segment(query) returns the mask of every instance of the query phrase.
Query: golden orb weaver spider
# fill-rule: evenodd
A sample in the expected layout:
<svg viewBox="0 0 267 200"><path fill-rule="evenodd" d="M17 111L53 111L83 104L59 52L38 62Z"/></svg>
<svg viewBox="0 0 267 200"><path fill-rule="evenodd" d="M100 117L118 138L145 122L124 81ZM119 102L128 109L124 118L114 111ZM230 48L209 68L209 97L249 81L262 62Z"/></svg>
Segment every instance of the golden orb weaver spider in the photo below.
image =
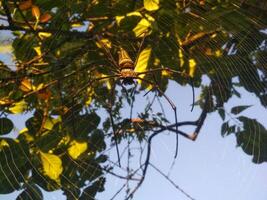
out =
<svg viewBox="0 0 267 200"><path fill-rule="evenodd" d="M152 75L156 72L166 72L176 74L184 77L189 78L192 87L193 101L191 111L193 110L195 96L194 91L194 87L192 79L190 76L182 72L178 71L165 67L161 67L150 69L140 72L135 72L135 68L137 64L138 58L140 55L141 49L144 42L145 36L144 36L142 41L139 47L138 53L135 62L132 60L126 50L120 46L118 53L118 60L117 62L111 53L99 36L96 36L97 41L100 45L103 50L105 55L111 63L113 67L111 70L115 74L103 76L94 79L90 81L77 92L75 96L85 89L90 85L97 81L108 79L112 79L121 80L121 86L125 85L129 85L136 84L134 80L139 80L147 84L153 86L144 96L148 94L154 88L159 94L165 98L170 105L174 113L175 121L175 125L176 123L175 130L177 134L178 132L178 128L177 109L175 105L171 99L167 96L156 82L154 77L154 81L148 80L142 77L142 75L150 74ZM115 143L117 153L118 161L119 166L121 166L120 161L120 156L116 133L115 127L112 115L110 114L111 125L112 127ZM175 154L174 158L176 158L178 154L178 133L176 136L176 147Z"/></svg>

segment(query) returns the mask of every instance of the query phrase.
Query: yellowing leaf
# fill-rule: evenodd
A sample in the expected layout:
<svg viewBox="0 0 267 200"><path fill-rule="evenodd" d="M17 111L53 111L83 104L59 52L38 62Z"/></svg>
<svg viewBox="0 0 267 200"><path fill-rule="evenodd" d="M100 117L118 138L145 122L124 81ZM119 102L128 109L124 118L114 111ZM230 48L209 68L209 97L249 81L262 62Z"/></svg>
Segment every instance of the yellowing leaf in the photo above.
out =
<svg viewBox="0 0 267 200"><path fill-rule="evenodd" d="M3 147L9 147L8 141L7 143L6 140L2 139L0 143L0 149L3 149Z"/></svg>
<svg viewBox="0 0 267 200"><path fill-rule="evenodd" d="M54 124L51 118L47 118L44 124L43 128L47 129L48 130L52 130L54 125Z"/></svg>
<svg viewBox="0 0 267 200"><path fill-rule="evenodd" d="M73 28L78 28L83 26L85 24L79 23L74 23L70 26Z"/></svg>
<svg viewBox="0 0 267 200"><path fill-rule="evenodd" d="M58 183L60 183L60 179L59 178L63 170L62 163L62 162L59 156L52 154L40 152L41 161L42 161L43 170L44 174L48 176L50 178Z"/></svg>
<svg viewBox="0 0 267 200"><path fill-rule="evenodd" d="M33 5L32 8L32 16L36 18L37 21L39 21L40 15L40 10L38 6Z"/></svg>
<svg viewBox="0 0 267 200"><path fill-rule="evenodd" d="M13 101L9 99L5 98L1 99L0 100L0 105L2 106L6 106L11 105Z"/></svg>
<svg viewBox="0 0 267 200"><path fill-rule="evenodd" d="M216 58L217 57L221 57L222 55L222 51L219 50L215 51Z"/></svg>
<svg viewBox="0 0 267 200"><path fill-rule="evenodd" d="M20 85L19 88L24 92L29 92L35 89L35 88L32 84L30 80L25 78L25 79L22 80Z"/></svg>
<svg viewBox="0 0 267 200"><path fill-rule="evenodd" d="M27 142L31 142L35 140L34 139L33 136L28 133L28 128L25 128L19 131L20 136L21 135L24 135L24 139L25 138Z"/></svg>
<svg viewBox="0 0 267 200"><path fill-rule="evenodd" d="M3 54L9 53L10 55L13 51L13 48L11 43L9 44L1 44L0 49L0 53Z"/></svg>
<svg viewBox="0 0 267 200"><path fill-rule="evenodd" d="M69 148L68 147L68 152L70 156L74 159L77 159L80 155L86 151L88 147L87 142L80 142L73 140L75 141L72 141Z"/></svg>
<svg viewBox="0 0 267 200"><path fill-rule="evenodd" d="M143 35L151 25L151 24L148 20L143 18L143 19L140 20L140 21L133 30L133 33L134 31L136 37L143 37Z"/></svg>
<svg viewBox="0 0 267 200"><path fill-rule="evenodd" d="M117 24L120 25L121 20L125 18L127 16L128 17L133 16L137 16L142 17L142 14L140 12L136 12L135 10L135 12L131 12L126 14L126 16L116 16L115 19Z"/></svg>
<svg viewBox="0 0 267 200"><path fill-rule="evenodd" d="M146 10L150 11L154 11L159 9L159 0L144 0L144 6Z"/></svg>
<svg viewBox="0 0 267 200"><path fill-rule="evenodd" d="M146 15L146 18L142 18L139 22L135 27L133 30L133 33L134 31L136 37L144 37L144 34L147 33L148 33L150 26L151 28L151 24L154 20L155 22L155 19L149 15Z"/></svg>
<svg viewBox="0 0 267 200"><path fill-rule="evenodd" d="M34 47L34 49L37 55L40 56L42 55L41 48L39 45L38 47Z"/></svg>
<svg viewBox="0 0 267 200"><path fill-rule="evenodd" d="M86 102L85 103L88 107L91 103L93 99L93 96L94 92L92 88L90 88L86 91L88 91L88 97Z"/></svg>
<svg viewBox="0 0 267 200"><path fill-rule="evenodd" d="M195 72L196 68L196 63L194 59L189 59L189 75L190 77L194 77Z"/></svg>
<svg viewBox="0 0 267 200"><path fill-rule="evenodd" d="M138 58L137 63L135 67L135 72L145 72L147 70L148 64L150 58L151 52L151 47L146 47L148 48L143 49L140 54ZM142 74L138 76L141 78L144 78L145 74ZM139 80L137 80L140 85L142 83L142 81L138 79Z"/></svg>
<svg viewBox="0 0 267 200"><path fill-rule="evenodd" d="M39 32L38 35L41 39L47 38L52 36L52 34L51 33L43 32Z"/></svg>
<svg viewBox="0 0 267 200"><path fill-rule="evenodd" d="M103 46L107 48L111 48L112 46L112 44L110 40L104 38L100 40L101 41L96 42L96 45L100 48L104 47Z"/></svg>
<svg viewBox="0 0 267 200"><path fill-rule="evenodd" d="M53 17L48 13L44 13L44 14L40 16L40 21L41 23L45 23L49 21L51 21L49 20Z"/></svg>
<svg viewBox="0 0 267 200"><path fill-rule="evenodd" d="M8 110L14 114L18 114L21 113L25 111L27 107L27 103L23 100L21 101L20 101L16 103L14 103L12 107L8 108L10 109Z"/></svg>
<svg viewBox="0 0 267 200"><path fill-rule="evenodd" d="M31 8L32 4L32 0L26 0L28 1L23 1L19 3L19 9L23 11Z"/></svg>

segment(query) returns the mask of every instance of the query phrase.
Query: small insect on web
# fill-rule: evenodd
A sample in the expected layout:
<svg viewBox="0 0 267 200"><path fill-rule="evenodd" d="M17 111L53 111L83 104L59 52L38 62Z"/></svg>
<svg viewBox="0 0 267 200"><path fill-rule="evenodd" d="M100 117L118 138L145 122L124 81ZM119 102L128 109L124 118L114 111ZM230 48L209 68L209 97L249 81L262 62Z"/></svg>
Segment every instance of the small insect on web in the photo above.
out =
<svg viewBox="0 0 267 200"><path fill-rule="evenodd" d="M105 55L112 65L113 66L109 66L113 74L104 76L97 78L91 80L77 92L75 96L85 89L90 85L97 81L108 79L112 79L116 82L122 87L124 88L124 85L136 85L135 79L141 81L153 87L144 95L144 96L153 90L158 91L159 95L164 97L170 105L174 113L175 120L176 142L175 159L178 154L178 125L177 110L175 105L172 101L164 92L160 87L155 77L154 73L159 72L166 72L171 73L188 78L189 78L192 87L193 99L192 107L191 111L193 110L194 104L194 98L195 98L193 82L190 76L182 72L174 70L170 68L164 67L161 64L161 67L153 68L144 71L138 72L136 70L137 63L141 52L142 46L144 43L146 34L141 41L135 62L132 60L127 52L123 47L119 46L118 49L118 61L114 58L109 49L100 37L101 36L96 36L97 42L99 44ZM117 154L119 167L121 166L120 161L120 156L117 138L114 121L112 115L112 105L109 109L110 119L111 125L114 137ZM149 80L143 77L148 74L153 76L153 80Z"/></svg>

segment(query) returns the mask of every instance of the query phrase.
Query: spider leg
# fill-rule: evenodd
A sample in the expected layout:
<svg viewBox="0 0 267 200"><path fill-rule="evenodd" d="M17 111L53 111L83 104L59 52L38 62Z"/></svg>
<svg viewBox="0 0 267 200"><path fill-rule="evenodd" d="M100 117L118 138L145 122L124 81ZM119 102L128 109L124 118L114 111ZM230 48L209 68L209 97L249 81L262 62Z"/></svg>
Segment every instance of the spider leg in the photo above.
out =
<svg viewBox="0 0 267 200"><path fill-rule="evenodd" d="M101 40L99 36L97 34L96 38L99 43L104 50L104 52L108 59L111 63L116 71L117 72L119 72L119 67L117 63L112 55L110 51L107 47Z"/></svg>
<svg viewBox="0 0 267 200"><path fill-rule="evenodd" d="M157 83L156 84L151 81L141 78L137 76L136 75L135 79L138 79L152 85L154 85L154 89L155 87L159 93L164 97L171 106L174 112L175 116L175 123L176 139L176 147L175 154L174 158L176 158L178 154L178 144L179 140L178 135L178 124L177 113L177 109L175 105L169 97L162 91Z"/></svg>
<svg viewBox="0 0 267 200"><path fill-rule="evenodd" d="M183 72L179 72L179 71L164 67L165 68L158 68L152 69L142 72L137 72L137 76L144 74L147 74L156 72L165 71L163 70L170 72L175 73L173 74L178 74L182 76L184 76L188 78L190 82L192 90L192 101L191 112L193 111L195 103L195 96L194 83L192 77L187 74ZM146 95L151 91L149 91L144 95Z"/></svg>

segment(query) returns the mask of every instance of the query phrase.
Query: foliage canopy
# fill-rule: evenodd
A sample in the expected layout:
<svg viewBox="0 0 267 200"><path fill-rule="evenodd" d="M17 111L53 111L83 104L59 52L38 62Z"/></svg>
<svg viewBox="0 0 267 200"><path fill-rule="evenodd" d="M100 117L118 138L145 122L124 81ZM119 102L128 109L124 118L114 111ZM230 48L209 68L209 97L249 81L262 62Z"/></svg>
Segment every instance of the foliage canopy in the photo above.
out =
<svg viewBox="0 0 267 200"><path fill-rule="evenodd" d="M46 0L2 0L0 4L1 36L12 36L12 42L7 45L12 45L14 61L12 65L5 60L0 61L0 161L1 165L0 178L0 194L7 194L23 188L23 192L16 199L44 199L40 187L47 191L62 189L68 199L93 199L98 192L104 191L105 173L111 173L114 166L104 152L111 146L119 144L130 137L141 142L148 142L147 157L144 162L145 168L137 188L143 182L149 160L149 154L152 138L166 129L195 141L208 113L218 112L224 122L221 128L222 137L235 133L238 145L248 154L253 156L253 162L258 163L267 161L267 129L255 120L239 114L251 105L236 105L231 109L232 120L228 120L224 106L232 96L240 97L239 89L242 88L256 96L264 108L267 106L266 75L266 32L267 6L264 1L254 0L183 0L144 0L140 1L122 0L66 0L62 1ZM167 119L161 111L153 114L150 101L145 105L143 111L139 113L137 118L127 117L122 112L126 104L131 107L136 98L143 98L139 95L145 90L157 94L158 88L163 91L158 95L163 96L171 80L180 85L198 88L201 92L199 99L194 104L203 111L196 121L188 122L178 122L179 132L173 128L178 124L170 124L171 119ZM118 78L104 78L108 76L119 76L120 69L116 68L120 48L124 49L135 63L135 71L141 73L152 69L155 73L144 73L138 81L137 89L123 85ZM14 122L9 118L13 114L32 113L31 117L26 120L25 127L13 140L7 136L14 128ZM180 130L184 124L195 126L194 135L188 135ZM156 80L154 85L145 80ZM261 137L260 141L252 138ZM127 197L132 197L134 190ZM149 137L148 132L154 132ZM154 70L160 68L167 70Z"/></svg>

